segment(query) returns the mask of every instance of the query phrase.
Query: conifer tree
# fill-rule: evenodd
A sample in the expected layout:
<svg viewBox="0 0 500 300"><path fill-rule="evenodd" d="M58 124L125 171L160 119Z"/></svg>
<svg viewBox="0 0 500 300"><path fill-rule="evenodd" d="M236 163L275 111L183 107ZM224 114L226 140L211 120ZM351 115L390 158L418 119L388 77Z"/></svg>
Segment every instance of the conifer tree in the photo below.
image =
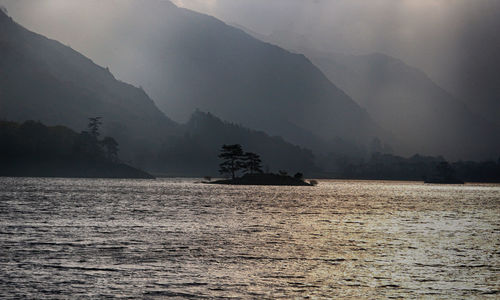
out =
<svg viewBox="0 0 500 300"><path fill-rule="evenodd" d="M251 152L246 152L244 156L244 166L245 172L249 172L250 174L259 173L263 173L261 163L262 162L259 155Z"/></svg>
<svg viewBox="0 0 500 300"><path fill-rule="evenodd" d="M88 118L89 120L88 127L90 135L96 139L98 138L100 134L99 129L100 125L102 125L101 117L91 117L93 118Z"/></svg>
<svg viewBox="0 0 500 300"><path fill-rule="evenodd" d="M231 174L231 178L234 179L235 177L235 173L242 168L243 165L241 160L243 156L243 151L241 145L237 144L232 145L223 145L221 149L221 153L219 154L219 158L223 159L223 162L219 165L220 167L219 173L223 174Z"/></svg>

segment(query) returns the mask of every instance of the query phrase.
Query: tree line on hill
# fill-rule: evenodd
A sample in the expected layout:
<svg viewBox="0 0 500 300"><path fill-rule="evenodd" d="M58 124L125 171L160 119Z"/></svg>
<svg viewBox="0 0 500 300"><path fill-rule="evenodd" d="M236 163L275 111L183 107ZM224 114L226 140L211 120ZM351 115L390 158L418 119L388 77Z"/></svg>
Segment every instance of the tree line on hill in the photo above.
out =
<svg viewBox="0 0 500 300"><path fill-rule="evenodd" d="M0 122L0 139L2 142L2 146L0 150L1 158L5 160L6 158L13 159L21 158L26 159L37 159L58 158L96 160L118 162L118 144L114 138L107 136L99 140L100 134L99 127L103 124L100 117L89 118L88 130L77 133L70 129L64 126L59 126L49 127L37 121L27 121L21 124L10 122Z"/></svg>
<svg viewBox="0 0 500 300"><path fill-rule="evenodd" d="M484 161L480 162L466 161L448 162L443 157L423 156L417 154L411 157L406 158L390 154L384 154L376 152L367 160L351 160L339 158L335 162L338 167L335 171L325 176L334 178L351 179L395 180L408 180L421 181L438 176L455 177L467 182L500 182L500 158L496 161Z"/></svg>
<svg viewBox="0 0 500 300"><path fill-rule="evenodd" d="M100 127L103 121L99 117L89 118L87 130L78 133L64 126L49 127L35 121L27 121L21 124L2 121L0 124L0 176L121 177L143 177L145 173L124 165L118 158L119 146L114 138L107 136L101 138ZM408 158L376 152L367 160L339 157L326 157L319 163L327 172L317 169L313 172L309 171L308 175L320 178L398 180L414 180L419 181L438 176L453 176L467 182L500 182L500 158L496 161L473 162L469 161L447 162L443 157L422 156L418 154ZM217 162L212 159L218 157L224 161L219 166L221 174L234 178L240 171L244 174L261 174L267 167L263 167L263 160L273 160L282 149L293 150L278 139L266 139L274 142L275 150L271 153L268 148L264 158L252 151L243 151L241 144L224 145L217 156L216 140L209 142L215 133L208 130L199 132L194 136L180 137L185 141L191 140L200 142L195 144L188 144L178 149L183 151L164 153L168 161L177 161L181 170L185 162L198 163L209 171L216 168ZM312 166L312 160L308 155L302 155L303 161L294 160L287 165L284 159L277 170ZM258 133L248 131L249 137L258 137ZM202 121L197 127L205 128L206 121ZM225 139L233 135L228 130ZM235 133L242 130L235 127ZM294 176L303 177L300 172ZM283 170L278 174L287 175ZM178 147L173 141L170 145ZM296 153L302 153L298 147ZM118 172L117 165L121 168ZM161 161L162 157L156 158Z"/></svg>
<svg viewBox="0 0 500 300"><path fill-rule="evenodd" d="M0 176L20 176L79 177L111 177L150 178L151 175L121 163L118 158L118 144L114 138L109 136L100 139L100 127L102 122L100 117L89 118L88 130L77 133L67 127L61 126L48 127L38 121L27 121L21 124L12 122L0 121L0 172Z"/></svg>

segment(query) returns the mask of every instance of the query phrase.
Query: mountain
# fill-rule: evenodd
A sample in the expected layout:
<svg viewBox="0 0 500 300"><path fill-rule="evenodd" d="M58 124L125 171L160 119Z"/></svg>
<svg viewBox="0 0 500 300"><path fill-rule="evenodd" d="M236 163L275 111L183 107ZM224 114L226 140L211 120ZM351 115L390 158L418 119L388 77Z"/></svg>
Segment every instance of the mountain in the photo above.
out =
<svg viewBox="0 0 500 300"><path fill-rule="evenodd" d="M246 150L261 154L265 164L272 170L283 170L307 172L317 171L311 151L293 145L278 137L271 137L266 134L222 121L211 114L195 112L187 123L182 125L172 121L161 112L143 90L117 80L108 70L97 65L83 55L60 43L29 31L0 11L0 119L23 122L27 120L38 120L51 125L66 125L77 131L85 130L89 117L100 116L104 122L100 136L110 135L119 141L120 159L157 173L175 175L216 175L218 168L218 152L222 144L241 143ZM22 161L34 161L41 150L48 156L52 148L57 161L48 158L42 162L48 167L55 162L65 174L73 174L67 163L60 165L60 157L74 154L72 145L78 140L78 134L64 127L46 127L40 124L31 122L20 127L18 136L12 144L31 151L23 157ZM15 163L11 170L26 170L41 174L40 169L28 163ZM1 123L18 130L11 123ZM8 155L17 155L14 150Z"/></svg>
<svg viewBox="0 0 500 300"><path fill-rule="evenodd" d="M268 36L249 31L258 38L304 54L317 66L321 69L328 78L347 93L371 115L377 123L391 132L399 143L398 151L408 155L415 153L435 155L444 155L451 159L495 159L500 153L500 128L474 113L461 101L435 83L422 71L390 56L378 53L363 55L351 55L329 52L323 52L310 48L307 37L288 31L277 31Z"/></svg>
<svg viewBox="0 0 500 300"><path fill-rule="evenodd" d="M386 140L390 139L389 135L372 120L368 113L326 78L323 73L303 55L291 53L283 49L256 39L239 29L230 26L212 17L177 7L169 1L97 0L80 1L44 0L37 2L37 9L32 11L31 27L42 32L47 32L78 49L101 64L108 65L117 77L143 87L156 101L160 109L175 120L185 122L196 108L211 112L225 120L281 136L295 144L308 145L303 137L313 134L323 139L338 137L364 144L376 136ZM25 5L24 10L33 3L20 0L10 3L12 7ZM57 10L41 9L45 7L58 7Z"/></svg>
<svg viewBox="0 0 500 300"><path fill-rule="evenodd" d="M159 144L164 135L175 133L177 125L163 114L143 90L117 80L108 70L97 65L83 55L60 43L29 31L16 23L0 10L0 119L14 121L37 120L49 125L65 125L77 131L86 129L88 117L102 116L104 134L114 136L122 146L126 159L131 159L142 142L152 147Z"/></svg>

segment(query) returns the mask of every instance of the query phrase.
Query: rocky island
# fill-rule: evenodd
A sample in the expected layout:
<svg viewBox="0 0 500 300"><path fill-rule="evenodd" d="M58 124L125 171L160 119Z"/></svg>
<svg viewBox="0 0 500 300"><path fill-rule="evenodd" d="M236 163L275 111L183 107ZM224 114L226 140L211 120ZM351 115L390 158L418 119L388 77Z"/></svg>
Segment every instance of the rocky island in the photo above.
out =
<svg viewBox="0 0 500 300"><path fill-rule="evenodd" d="M275 174L271 173L263 173L261 174L246 174L241 177L237 177L233 179L221 180L206 182L212 184L242 185L262 185L285 186L311 186L315 185L313 180L312 182L307 182L300 178L297 178L286 175Z"/></svg>

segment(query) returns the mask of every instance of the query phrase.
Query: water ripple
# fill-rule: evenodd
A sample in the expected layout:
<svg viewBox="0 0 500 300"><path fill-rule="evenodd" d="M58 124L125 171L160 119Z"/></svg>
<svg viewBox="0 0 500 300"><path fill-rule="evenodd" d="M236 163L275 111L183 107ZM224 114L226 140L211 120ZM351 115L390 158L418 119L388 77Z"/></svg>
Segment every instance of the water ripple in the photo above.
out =
<svg viewBox="0 0 500 300"><path fill-rule="evenodd" d="M269 299L284 298L471 298L498 297L500 282L500 185L470 185L460 186L430 185L408 182L342 181L321 181L318 187L265 187L219 186L196 184L196 179L134 180L59 179L42 178L0 178L0 298L188 298L251 298Z"/></svg>

